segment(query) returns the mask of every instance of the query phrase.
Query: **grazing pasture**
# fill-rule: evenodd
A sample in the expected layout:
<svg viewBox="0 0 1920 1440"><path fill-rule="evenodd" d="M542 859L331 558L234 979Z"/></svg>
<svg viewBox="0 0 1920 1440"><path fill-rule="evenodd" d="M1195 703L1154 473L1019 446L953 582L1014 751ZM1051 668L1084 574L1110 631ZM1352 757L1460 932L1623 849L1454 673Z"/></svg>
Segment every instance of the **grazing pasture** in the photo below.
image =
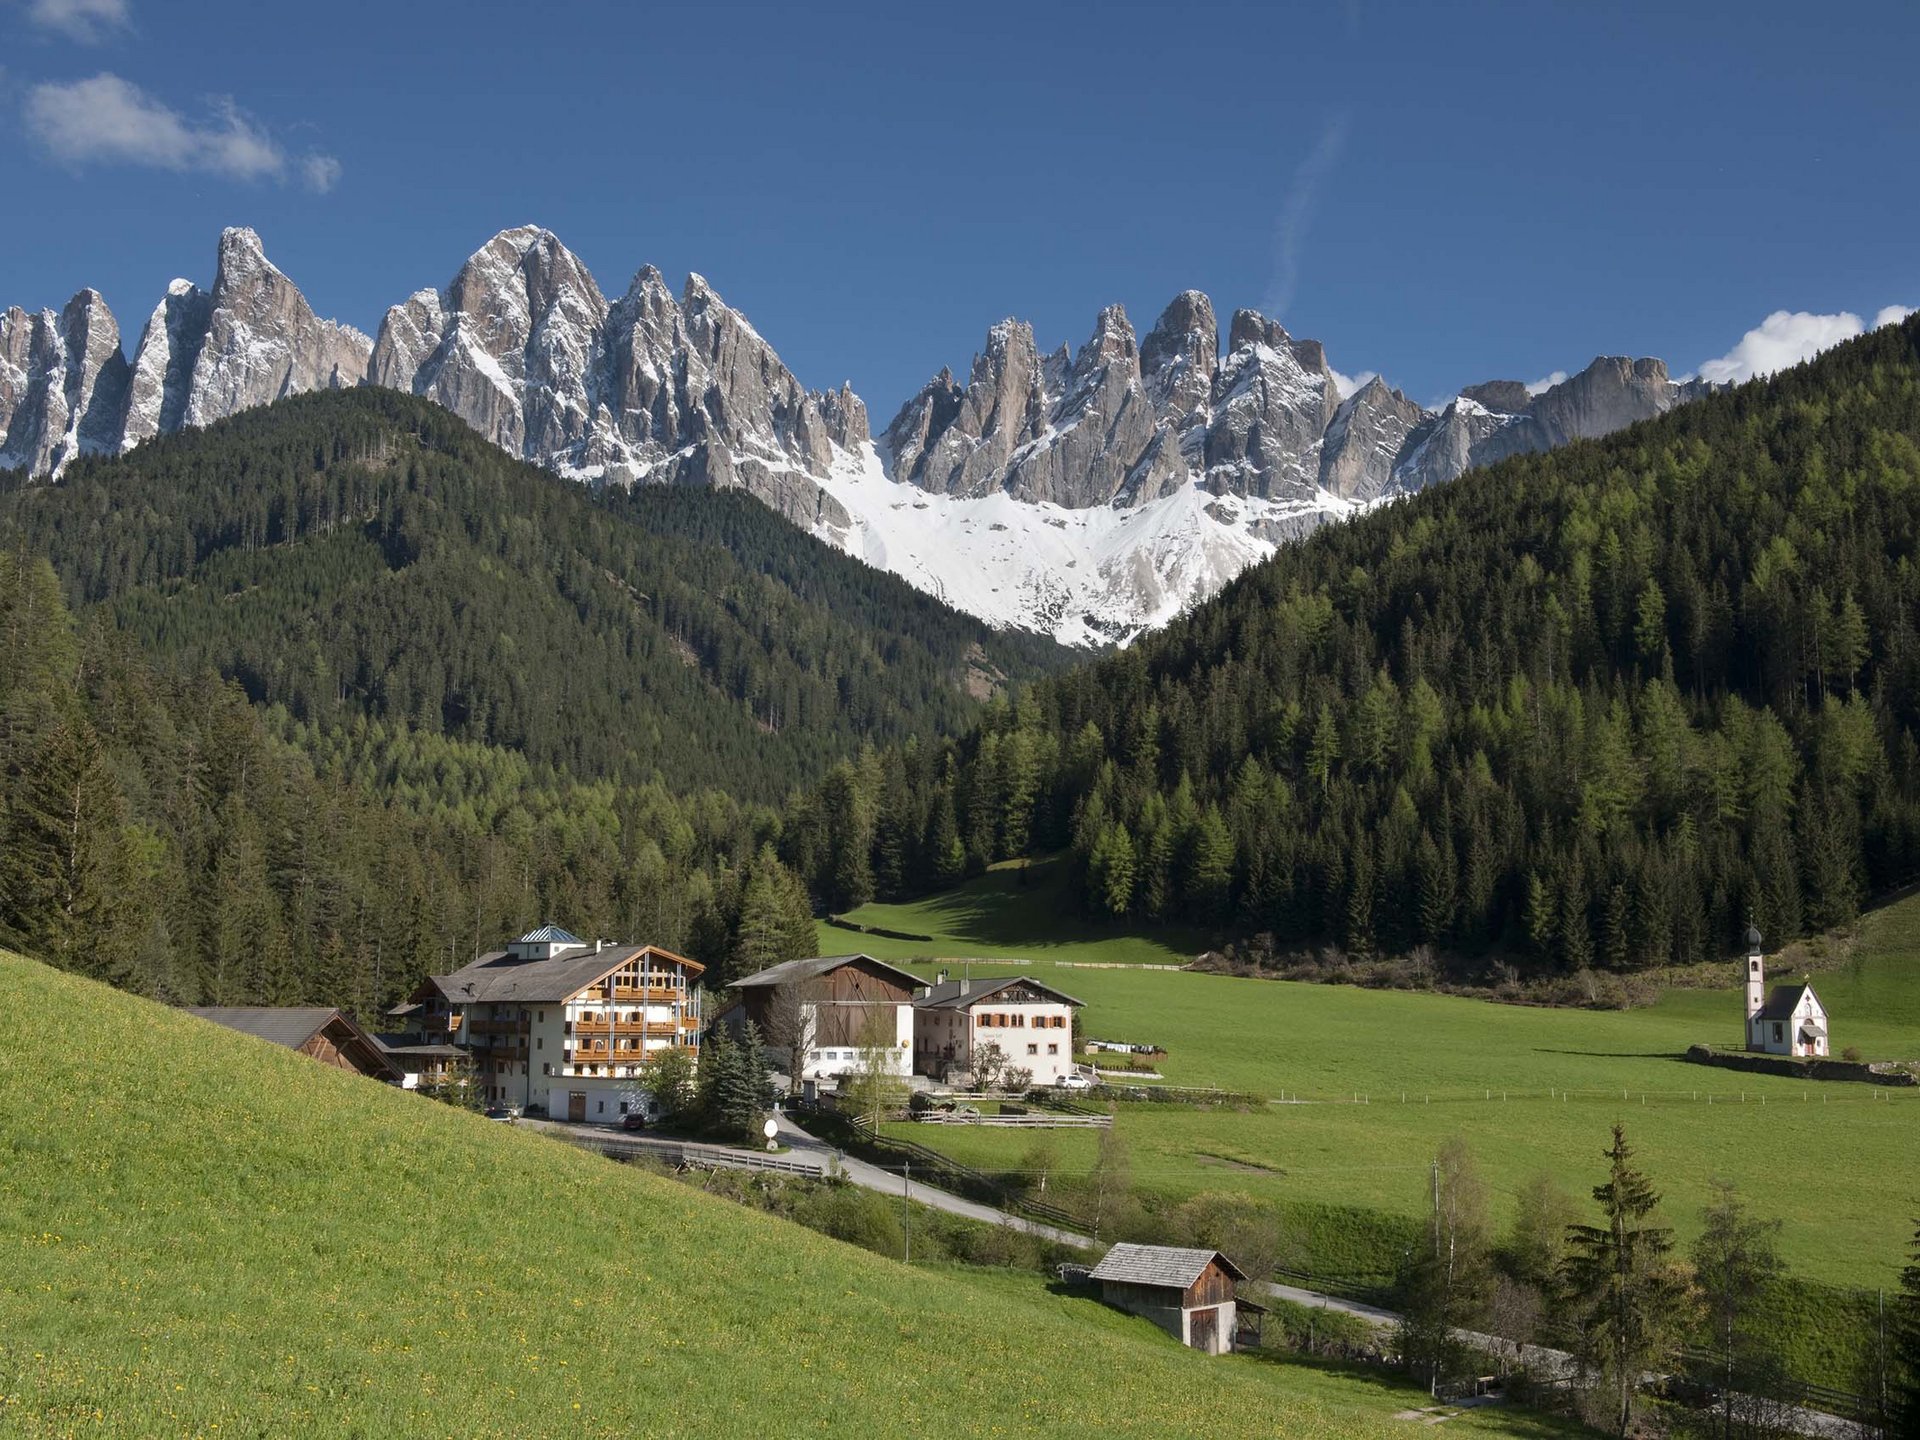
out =
<svg viewBox="0 0 1920 1440"><path fill-rule="evenodd" d="M346 1073L209 1023L0 952L0 1432L10 1435L266 1435L757 1436L811 1433L1396 1436L1409 1391L1395 1381L1246 1358L1206 1359L1099 1305L972 1273L917 1271L678 1184ZM1557 1434L1532 1416L1480 1413L1456 1423L1490 1435Z"/></svg>
<svg viewBox="0 0 1920 1440"><path fill-rule="evenodd" d="M1515 1189L1544 1169L1581 1197L1598 1179L1609 1125L1619 1118L1666 1197L1669 1219L1689 1239L1713 1177L1733 1179L1760 1213L1783 1219L1782 1249L1797 1272L1832 1283L1873 1287L1894 1281L1920 1202L1920 1091L1746 1074L1689 1064L1680 1058L1691 1042L1739 1043L1742 1020L1732 961L1726 990L1673 990L1644 1010L1594 1011L1515 1006L1433 994L1129 969L1058 969L1041 946L1032 965L979 963L976 975L1027 968L1085 1000L1084 1034L1166 1046L1166 1083L1256 1092L1277 1103L1235 1110L1123 1104L1119 1116L1137 1188L1161 1200L1226 1188L1275 1199L1310 1214L1331 1206L1415 1217L1424 1203L1428 1160L1448 1136L1465 1136L1490 1184L1500 1221ZM1920 1057L1920 898L1869 915L1853 962L1815 980L1831 1014L1835 1050L1856 1044L1868 1058ZM1031 1137L985 1131L905 1126L902 1131L984 1169L1017 1170ZM1092 1163L1092 1137L1060 1133L1054 1183L1071 1187ZM1095 960L1110 952L1093 943L1070 958Z"/></svg>

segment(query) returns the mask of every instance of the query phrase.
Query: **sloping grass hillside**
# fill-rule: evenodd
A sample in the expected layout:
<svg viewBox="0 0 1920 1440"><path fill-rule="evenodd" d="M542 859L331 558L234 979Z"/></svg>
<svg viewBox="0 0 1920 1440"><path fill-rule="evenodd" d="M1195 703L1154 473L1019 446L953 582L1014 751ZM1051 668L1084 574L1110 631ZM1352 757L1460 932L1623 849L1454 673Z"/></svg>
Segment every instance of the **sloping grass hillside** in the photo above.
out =
<svg viewBox="0 0 1920 1440"><path fill-rule="evenodd" d="M987 1434L1366 1436L1402 1433L1407 1391L1376 1381L1244 1358L1211 1362L1089 1302L1027 1303L1004 1289L904 1267L524 1131L502 1128L20 958L0 953L0 1433L34 1435L301 1436ZM1537 1431L1527 1418L1477 1415L1454 1423L1511 1435Z"/></svg>

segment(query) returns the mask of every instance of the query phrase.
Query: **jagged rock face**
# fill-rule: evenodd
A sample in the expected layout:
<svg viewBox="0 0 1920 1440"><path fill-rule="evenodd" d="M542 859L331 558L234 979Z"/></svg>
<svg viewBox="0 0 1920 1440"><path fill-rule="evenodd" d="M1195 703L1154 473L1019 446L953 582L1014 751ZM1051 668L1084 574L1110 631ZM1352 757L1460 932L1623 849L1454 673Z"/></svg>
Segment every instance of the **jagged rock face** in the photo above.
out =
<svg viewBox="0 0 1920 1440"><path fill-rule="evenodd" d="M5 440L12 417L28 391L31 344L34 316L20 307L14 306L0 312L0 455L6 452Z"/></svg>
<svg viewBox="0 0 1920 1440"><path fill-rule="evenodd" d="M1339 405L1323 437L1319 488L1344 500L1374 501L1399 489L1395 468L1414 429L1427 418L1426 411L1376 376Z"/></svg>
<svg viewBox="0 0 1920 1440"><path fill-rule="evenodd" d="M1276 499L1309 499L1318 483L1321 444L1341 398L1321 346L1316 342L1295 342L1279 323L1248 309L1235 312L1229 334L1229 353L1216 375L1211 417L1203 450L1206 482L1214 491Z"/></svg>
<svg viewBox="0 0 1920 1440"><path fill-rule="evenodd" d="M814 392L812 398L819 411L829 439L844 450L857 451L871 442L869 418L865 404L851 388L850 382L844 382L838 391Z"/></svg>
<svg viewBox="0 0 1920 1440"><path fill-rule="evenodd" d="M187 280L177 279L170 284L167 296L149 318L135 354L129 386L127 414L119 446L124 451L155 435L175 432L185 423L192 377L209 329L212 306L211 296Z"/></svg>
<svg viewBox="0 0 1920 1440"><path fill-rule="evenodd" d="M991 328L984 351L975 356L968 382L961 387L945 369L902 409L884 433L882 445L891 458L894 475L937 493L973 495L1004 484L1015 453L1038 442L1046 430L1050 413L1068 379L1067 367L1050 366L1039 357L1030 325L1008 319Z"/></svg>
<svg viewBox="0 0 1920 1440"><path fill-rule="evenodd" d="M1043 433L1013 456L1003 487L1018 500L1045 501L1076 509L1115 502L1128 503L1160 495L1168 481L1185 477L1175 448L1162 441L1164 430L1143 384L1135 335L1122 306L1103 309L1092 337L1074 357L1063 397L1053 406Z"/></svg>
<svg viewBox="0 0 1920 1440"><path fill-rule="evenodd" d="M429 397L459 415L488 439L515 454L544 458L567 455L586 442L595 422L590 386L601 328L610 308L589 271L549 230L526 226L501 232L468 258L444 294L422 290L388 312L374 346L367 373L373 382Z"/></svg>
<svg viewBox="0 0 1920 1440"><path fill-rule="evenodd" d="M194 363L183 423L198 426L293 393L355 385L365 376L372 342L351 327L318 319L294 284L267 259L257 233L237 226L222 233L207 328Z"/></svg>
<svg viewBox="0 0 1920 1440"><path fill-rule="evenodd" d="M1625 357L1600 357L1575 376L1533 398L1528 412L1540 428L1541 448L1556 447L1575 439L1603 437L1628 425L1666 412L1675 402L1675 390L1663 361L1656 359L1631 360Z"/></svg>
<svg viewBox="0 0 1920 1440"><path fill-rule="evenodd" d="M1191 417L1209 406L1219 362L1218 326L1210 298L1198 290L1183 291L1166 308L1140 347L1140 362L1143 379L1157 415L1179 428Z"/></svg>
<svg viewBox="0 0 1920 1440"><path fill-rule="evenodd" d="M695 274L677 301L657 268L643 267L622 297L609 305L586 267L547 230L525 227L499 233L469 259L446 291L421 291L386 314L367 371L371 382L433 398L508 451L576 476L621 484L644 482L740 486L806 526L845 526L845 513L807 477L827 475L840 449L863 447L868 442L866 409L850 391L808 393L751 325Z"/></svg>
<svg viewBox="0 0 1920 1440"><path fill-rule="evenodd" d="M6 333L0 340L6 375L1 381L13 394L0 464L24 467L31 473L59 474L77 455L109 453L117 449L127 398L128 366L121 351L118 325L98 291L87 289L76 294L56 317L50 310L28 317L19 310L8 311Z"/></svg>

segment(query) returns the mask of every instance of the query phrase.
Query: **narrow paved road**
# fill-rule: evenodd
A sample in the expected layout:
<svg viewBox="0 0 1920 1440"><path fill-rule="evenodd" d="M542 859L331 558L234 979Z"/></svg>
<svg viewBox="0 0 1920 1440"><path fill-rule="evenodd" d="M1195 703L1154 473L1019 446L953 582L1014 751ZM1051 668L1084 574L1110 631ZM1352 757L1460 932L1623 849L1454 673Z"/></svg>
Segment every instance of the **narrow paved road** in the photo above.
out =
<svg viewBox="0 0 1920 1440"><path fill-rule="evenodd" d="M853 1157L804 1130L785 1113L775 1115L779 1139L790 1152L778 1157L740 1147L705 1144L609 1130L605 1127L537 1121L521 1122L602 1151L622 1149L706 1158L750 1168L776 1168L770 1161L784 1162L776 1167L823 1176L836 1170L851 1182L884 1194L902 1196L941 1211L1030 1233L1057 1243L1084 1249L1099 1248L1091 1236L1034 1221L910 1179L907 1174ZM1381 1329L1397 1325L1402 1317L1396 1312L1299 1287L1269 1281L1263 1288L1277 1298L1356 1317ZM1866 1440L1866 1428L1852 1421L1812 1409L1784 1410L1782 1419L1794 1431L1813 1440ZM1568 1353L1539 1346L1524 1346L1517 1357L1531 1369L1551 1375L1570 1371L1574 1361ZM1511 1353L1513 1343L1500 1337L1461 1330L1458 1338L1489 1354Z"/></svg>

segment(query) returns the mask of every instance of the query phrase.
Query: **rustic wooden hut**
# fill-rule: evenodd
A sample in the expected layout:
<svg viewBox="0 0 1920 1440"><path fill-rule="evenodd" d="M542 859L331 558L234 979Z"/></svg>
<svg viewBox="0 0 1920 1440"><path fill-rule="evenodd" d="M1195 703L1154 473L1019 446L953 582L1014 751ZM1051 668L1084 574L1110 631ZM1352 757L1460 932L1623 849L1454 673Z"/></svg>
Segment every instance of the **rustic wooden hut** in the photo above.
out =
<svg viewBox="0 0 1920 1440"><path fill-rule="evenodd" d="M1264 1307L1236 1302L1235 1282L1248 1278L1226 1255L1214 1250L1123 1243L1115 1245L1089 1275L1107 1303L1152 1320L1184 1344L1211 1354L1225 1354L1246 1340L1245 1331L1257 1334L1258 1315Z"/></svg>
<svg viewBox="0 0 1920 1440"><path fill-rule="evenodd" d="M190 1007L189 1013L221 1025L294 1050L326 1065L351 1070L390 1083L400 1084L401 1073L381 1045L338 1009L327 1007Z"/></svg>

